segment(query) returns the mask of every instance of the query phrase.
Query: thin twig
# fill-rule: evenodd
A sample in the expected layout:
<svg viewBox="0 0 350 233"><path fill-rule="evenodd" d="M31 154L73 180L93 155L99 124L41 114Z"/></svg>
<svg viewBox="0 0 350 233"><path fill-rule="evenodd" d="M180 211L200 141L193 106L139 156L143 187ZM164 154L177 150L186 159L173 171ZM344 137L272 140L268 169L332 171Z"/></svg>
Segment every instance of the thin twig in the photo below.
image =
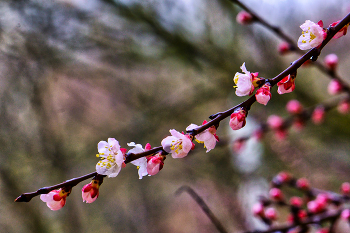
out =
<svg viewBox="0 0 350 233"><path fill-rule="evenodd" d="M197 203L215 226L219 232L223 233L227 233L226 229L223 226L216 216L213 213L201 197L190 187L186 185L182 186L177 190L175 194L178 195L179 195L183 192L187 192Z"/></svg>

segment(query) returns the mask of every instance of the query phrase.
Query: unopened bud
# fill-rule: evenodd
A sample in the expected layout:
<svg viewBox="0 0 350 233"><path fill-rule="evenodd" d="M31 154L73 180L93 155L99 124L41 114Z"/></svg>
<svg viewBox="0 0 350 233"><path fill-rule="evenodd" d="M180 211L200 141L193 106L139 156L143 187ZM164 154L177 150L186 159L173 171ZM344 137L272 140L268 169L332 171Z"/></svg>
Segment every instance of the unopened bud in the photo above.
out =
<svg viewBox="0 0 350 233"><path fill-rule="evenodd" d="M236 19L237 22L242 25L246 25L252 23L253 21L253 16L249 13L245 11L242 11L238 13Z"/></svg>
<svg viewBox="0 0 350 233"><path fill-rule="evenodd" d="M325 64L327 68L333 71L335 70L338 64L338 58L336 54L328 54L324 59Z"/></svg>

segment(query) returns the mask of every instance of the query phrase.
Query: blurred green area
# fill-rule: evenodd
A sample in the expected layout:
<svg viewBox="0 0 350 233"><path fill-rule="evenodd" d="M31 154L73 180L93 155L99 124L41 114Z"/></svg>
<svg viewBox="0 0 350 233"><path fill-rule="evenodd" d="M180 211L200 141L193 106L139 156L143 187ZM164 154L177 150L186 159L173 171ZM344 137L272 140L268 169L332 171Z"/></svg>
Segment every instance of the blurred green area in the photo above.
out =
<svg viewBox="0 0 350 233"><path fill-rule="evenodd" d="M246 99L235 96L232 78L244 61L248 69L266 78L273 78L299 56L295 55L280 56L277 52L278 37L259 25L240 26L236 23L235 18L240 9L225 0L210 1L206 0L176 1L172 0L130 1L94 0L90 1L72 0L40 1L18 0L0 2L0 92L1 96L0 123L0 194L0 232L215 232L215 228L194 201L186 194L176 197L174 192L183 185L189 185L201 195L229 232L241 231L254 227L246 202L254 202L257 197L254 192L263 192L268 180L281 170L287 170L298 176L305 176L317 187L337 191L342 182L349 181L350 169L349 150L350 118L334 111L328 112L326 122L321 127L308 124L302 132L291 130L287 141L280 142L275 140L272 134L267 134L259 148L258 162L248 170L241 167L231 149L232 132L227 127L227 120L221 123L218 133L221 140L216 149L206 154L201 144L184 159L174 160L169 156L162 171L154 177L145 177L139 181L136 167L128 164L115 179L105 179L96 202L89 204L82 203L80 190L85 183L75 187L63 209L53 212L37 197L28 203L14 203L13 200L23 192L29 192L95 171L97 143L110 137L116 138L124 148L130 142L159 146L162 138L169 135L169 129L184 130L191 123L200 124L212 114L228 109ZM269 22L279 27L297 41L300 33L299 25L307 19L317 21L323 19L326 25L342 18L350 9L348 1L329 1L321 4L317 1L247 1L245 3ZM294 93L279 96L273 87L272 99L267 106L253 105L247 127L255 128L253 122L263 122L271 114L287 116L284 107L288 100L295 98L308 107L330 98L326 91L329 78L313 67L306 67L299 70ZM350 60L347 49L350 44L347 36L330 43L320 56L320 61L327 53L336 53L340 60L339 75L349 82ZM252 193L249 183L263 185Z"/></svg>

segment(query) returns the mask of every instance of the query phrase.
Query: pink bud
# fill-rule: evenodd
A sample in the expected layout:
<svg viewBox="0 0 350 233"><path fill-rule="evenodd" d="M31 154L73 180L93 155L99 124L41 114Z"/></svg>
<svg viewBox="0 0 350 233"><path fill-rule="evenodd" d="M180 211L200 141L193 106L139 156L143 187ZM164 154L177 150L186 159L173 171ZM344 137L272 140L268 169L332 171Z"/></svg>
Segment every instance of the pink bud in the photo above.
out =
<svg viewBox="0 0 350 233"><path fill-rule="evenodd" d="M286 130L282 128L280 129L275 130L274 135L275 136L277 140L282 141L286 139L287 135L287 130Z"/></svg>
<svg viewBox="0 0 350 233"><path fill-rule="evenodd" d="M344 114L348 114L350 110L350 101L347 99L346 99L342 101L338 104L337 109L339 113Z"/></svg>
<svg viewBox="0 0 350 233"><path fill-rule="evenodd" d="M278 188L272 188L269 193L271 198L277 201L279 201L283 200L284 197L282 191Z"/></svg>
<svg viewBox="0 0 350 233"><path fill-rule="evenodd" d="M292 177L289 173L285 172L280 172L276 177L278 181L282 183L286 183L290 181Z"/></svg>
<svg viewBox="0 0 350 233"><path fill-rule="evenodd" d="M315 108L312 114L311 118L314 124L320 124L324 121L325 115L325 110L323 106L319 106Z"/></svg>
<svg viewBox="0 0 350 233"><path fill-rule="evenodd" d="M290 44L286 42L283 42L279 44L278 48L278 52L282 55L286 54L291 51L291 46Z"/></svg>
<svg viewBox="0 0 350 233"><path fill-rule="evenodd" d="M302 206L303 202L303 200L299 197L293 196L295 197L291 197L290 200L290 204L293 206L300 208Z"/></svg>
<svg viewBox="0 0 350 233"><path fill-rule="evenodd" d="M313 201L309 201L307 204L307 206L308 210L312 213L318 213L322 212L325 208L327 204L327 201L324 199L320 199L322 198L318 199L317 199Z"/></svg>
<svg viewBox="0 0 350 233"><path fill-rule="evenodd" d="M341 92L343 88L341 82L336 79L332 79L329 84L327 89L329 94L331 95L335 95L340 93Z"/></svg>
<svg viewBox="0 0 350 233"><path fill-rule="evenodd" d="M278 88L277 92L280 94L283 94L292 92L295 88L295 79L296 75L295 74L293 75L289 75L277 83Z"/></svg>
<svg viewBox="0 0 350 233"><path fill-rule="evenodd" d="M341 193L345 195L349 195L350 193L350 183L346 182L344 182L341 186Z"/></svg>
<svg viewBox="0 0 350 233"><path fill-rule="evenodd" d="M266 208L265 214L266 218L271 219L269 220L273 220L272 221L277 219L277 213L275 209L273 208L268 208L267 210Z"/></svg>
<svg viewBox="0 0 350 233"><path fill-rule="evenodd" d="M271 98L271 94L270 90L271 86L269 84L265 84L260 88L258 89L255 95L257 102L264 105L267 105L268 102Z"/></svg>
<svg viewBox="0 0 350 233"><path fill-rule="evenodd" d="M279 116L275 115L270 115L267 120L267 123L271 129L276 130L282 127L283 125L283 118Z"/></svg>
<svg viewBox="0 0 350 233"><path fill-rule="evenodd" d="M324 59L325 64L327 68L334 71L336 68L338 64L338 58L336 54L328 54Z"/></svg>
<svg viewBox="0 0 350 233"><path fill-rule="evenodd" d="M164 163L164 156L159 153L155 155L147 158L147 173L152 176L152 175L156 175L163 167Z"/></svg>
<svg viewBox="0 0 350 233"><path fill-rule="evenodd" d="M233 151L237 152L238 153L243 149L246 142L246 138L240 138L238 139L233 142L233 148L232 146Z"/></svg>
<svg viewBox="0 0 350 233"><path fill-rule="evenodd" d="M254 131L253 136L256 140L260 141L263 137L264 135L264 131L261 129L256 129L258 130Z"/></svg>
<svg viewBox="0 0 350 233"><path fill-rule="evenodd" d="M329 230L326 228L320 228L322 229L318 229L315 233L329 233Z"/></svg>
<svg viewBox="0 0 350 233"><path fill-rule="evenodd" d="M340 38L342 36L346 35L348 26L350 25L348 24L347 24L332 37L335 39ZM333 22L330 26L334 27L335 26L341 21L335 21L337 22Z"/></svg>
<svg viewBox="0 0 350 233"><path fill-rule="evenodd" d="M151 143L147 143L145 146L145 151L147 151L151 149L152 148L150 144Z"/></svg>
<svg viewBox="0 0 350 233"><path fill-rule="evenodd" d="M318 204L322 206L326 206L328 203L330 199L328 195L329 194L323 193L319 194L318 194L315 200Z"/></svg>
<svg viewBox="0 0 350 233"><path fill-rule="evenodd" d="M246 122L246 111L242 108L238 110L231 114L230 122L229 123L230 127L234 130L236 130L240 129L245 126Z"/></svg>
<svg viewBox="0 0 350 233"><path fill-rule="evenodd" d="M291 100L287 103L286 108L286 110L291 114L299 114L303 111L303 107L298 100Z"/></svg>
<svg viewBox="0 0 350 233"><path fill-rule="evenodd" d="M308 215L306 211L303 209L302 209L298 211L298 217L300 220L304 220L307 216ZM287 222L293 223L294 221L294 217L293 215L289 215L287 220L289 221Z"/></svg>
<svg viewBox="0 0 350 233"><path fill-rule="evenodd" d="M348 220L347 221L350 219L350 209L344 209L341 214L341 218L344 220Z"/></svg>
<svg viewBox="0 0 350 233"><path fill-rule="evenodd" d="M259 202L259 203L254 204L252 210L253 214L256 216L263 216L264 214L264 208L263 204Z"/></svg>
<svg viewBox="0 0 350 233"><path fill-rule="evenodd" d="M308 190L310 187L309 181L305 178L301 178L297 180L296 185L297 187L303 190Z"/></svg>
<svg viewBox="0 0 350 233"><path fill-rule="evenodd" d="M238 13L236 19L237 22L242 25L246 25L252 23L253 21L253 16L247 12L246 11L242 11Z"/></svg>

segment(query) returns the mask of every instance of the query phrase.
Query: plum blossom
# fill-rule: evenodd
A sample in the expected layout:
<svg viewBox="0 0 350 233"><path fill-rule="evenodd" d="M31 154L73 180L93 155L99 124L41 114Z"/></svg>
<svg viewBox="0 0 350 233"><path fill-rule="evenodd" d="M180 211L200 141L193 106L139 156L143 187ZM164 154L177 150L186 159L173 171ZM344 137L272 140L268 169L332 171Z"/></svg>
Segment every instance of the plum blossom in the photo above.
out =
<svg viewBox="0 0 350 233"><path fill-rule="evenodd" d="M119 173L121 169L125 164L124 163L125 158L124 158L126 150L126 149L120 147L119 143L116 139L112 138L108 138L108 142L104 141L100 141L98 144L98 152L100 153L95 156L100 157L101 157L101 159L96 165L96 170L98 174L102 175L106 175L109 177L116 177Z"/></svg>
<svg viewBox="0 0 350 233"><path fill-rule="evenodd" d="M173 158L182 158L186 156L193 147L194 145L191 140L189 135L185 135L179 132L174 129L172 129L168 131L170 132L172 136L168 136L162 140L161 144L163 148L167 153L171 153Z"/></svg>
<svg viewBox="0 0 350 233"><path fill-rule="evenodd" d="M279 93L277 94L283 94L292 92L295 88L295 82L296 74L290 74L277 83L278 88L277 92Z"/></svg>
<svg viewBox="0 0 350 233"><path fill-rule="evenodd" d="M99 175L97 175L90 183L83 186L82 191L82 196L83 202L90 203L94 202L98 197L99 195L99 188L103 181L103 177Z"/></svg>
<svg viewBox="0 0 350 233"><path fill-rule="evenodd" d="M58 190L53 190L51 191L47 194L42 194L40 195L40 199L44 202L46 202L46 204L51 210L55 211L60 209L65 205L66 201L66 197L70 194L71 190L72 189L62 188Z"/></svg>
<svg viewBox="0 0 350 233"><path fill-rule="evenodd" d="M320 124L324 121L325 115L325 108L321 105L319 106L317 106L314 110L312 114L311 118L314 124Z"/></svg>
<svg viewBox="0 0 350 233"><path fill-rule="evenodd" d="M286 138L287 134L287 132L284 126L284 122L283 118L277 115L270 115L267 120L267 125L274 131L275 135L278 140L282 140Z"/></svg>
<svg viewBox="0 0 350 233"><path fill-rule="evenodd" d="M142 177L148 175L147 170L147 161L146 157L142 157L140 158L130 162L134 165L137 166L138 171L139 179L142 179ZM128 146L133 146L134 148L129 150L128 153L141 153L145 151L150 149L150 143L146 144L146 149L143 149L142 145L140 144L136 144L133 142L127 143Z"/></svg>
<svg viewBox="0 0 350 233"><path fill-rule="evenodd" d="M245 73L241 73L237 72L234 77L234 81L236 85L236 92L235 92L237 96L243 96L250 95L253 93L254 89L254 87L257 87L257 81L260 80L257 76L258 76L258 73L251 73L248 71L247 70L245 66L245 64L244 62L240 68Z"/></svg>
<svg viewBox="0 0 350 233"><path fill-rule="evenodd" d="M245 126L246 122L246 118L247 112L242 108L240 108L240 109L231 114L230 120L229 123L230 127L234 130L236 130L240 129Z"/></svg>
<svg viewBox="0 0 350 233"><path fill-rule="evenodd" d="M293 47L292 46L292 45L287 42L283 41L285 42L280 43L278 47L278 50L279 54L284 55L291 51Z"/></svg>
<svg viewBox="0 0 350 233"><path fill-rule="evenodd" d="M335 54L327 54L329 55L325 56L324 61L327 68L333 71L335 70L338 64L338 56Z"/></svg>
<svg viewBox="0 0 350 233"><path fill-rule="evenodd" d="M264 105L267 105L268 102L271 98L271 90L270 92L271 86L267 83L262 86L262 87L258 89L255 95L257 102Z"/></svg>
<svg viewBox="0 0 350 233"><path fill-rule="evenodd" d="M338 94L343 90L343 86L340 81L336 79L332 79L329 83L327 89L327 90L330 95L334 95Z"/></svg>
<svg viewBox="0 0 350 233"><path fill-rule="evenodd" d="M195 136L196 141L200 143L204 143L204 147L207 148L206 152L208 152L213 149L215 148L217 140L218 141L220 140L216 134L216 127L214 126L212 126L200 133ZM198 125L194 124L190 124L186 129L186 131L189 131L193 129L198 127ZM208 121L204 120L202 125L206 124L207 122Z"/></svg>
<svg viewBox="0 0 350 233"><path fill-rule="evenodd" d="M163 168L165 156L162 155L161 152L153 156L147 157L147 171L149 175L155 175Z"/></svg>
<svg viewBox="0 0 350 233"><path fill-rule="evenodd" d="M335 39L342 37L340 36L344 36L346 35L349 24L346 24L343 28L338 31L333 37ZM330 26L334 27L335 26L341 21L339 20L340 21L333 22Z"/></svg>
<svg viewBox="0 0 350 233"><path fill-rule="evenodd" d="M317 23L317 24L309 20L305 20L307 21L299 27L303 30L301 35L298 40L298 46L301 50L305 50L310 49L314 47L318 47L323 41L327 35L326 31L323 28L323 24L322 20Z"/></svg>
<svg viewBox="0 0 350 233"><path fill-rule="evenodd" d="M252 23L253 21L253 16L249 13L245 11L241 11L237 14L236 19L236 20L239 24L244 25L246 25Z"/></svg>
<svg viewBox="0 0 350 233"><path fill-rule="evenodd" d="M303 107L299 101L294 99L288 102L286 106L286 110L291 114L299 114L303 111Z"/></svg>
<svg viewBox="0 0 350 233"><path fill-rule="evenodd" d="M350 103L349 99L345 99L341 101L340 102L337 107L338 112L342 114L348 114L350 110Z"/></svg>

